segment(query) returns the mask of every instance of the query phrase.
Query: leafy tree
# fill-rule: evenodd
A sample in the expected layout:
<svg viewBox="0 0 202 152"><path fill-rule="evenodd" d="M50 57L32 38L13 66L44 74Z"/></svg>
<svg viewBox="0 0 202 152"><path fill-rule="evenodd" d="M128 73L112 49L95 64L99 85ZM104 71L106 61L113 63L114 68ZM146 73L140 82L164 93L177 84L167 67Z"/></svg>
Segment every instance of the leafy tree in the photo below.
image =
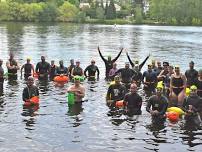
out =
<svg viewBox="0 0 202 152"><path fill-rule="evenodd" d="M109 19L115 19L116 17L116 9L114 4L114 0L110 0L110 3L107 9L106 18Z"/></svg>
<svg viewBox="0 0 202 152"><path fill-rule="evenodd" d="M103 20L105 16L104 15L104 9L102 7L98 7L97 9L96 7L96 18L102 20Z"/></svg>
<svg viewBox="0 0 202 152"><path fill-rule="evenodd" d="M74 19L77 15L78 14L78 10L75 6L68 2L64 2L64 4L58 8L59 15L57 19L60 21L66 21L70 22L75 20Z"/></svg>

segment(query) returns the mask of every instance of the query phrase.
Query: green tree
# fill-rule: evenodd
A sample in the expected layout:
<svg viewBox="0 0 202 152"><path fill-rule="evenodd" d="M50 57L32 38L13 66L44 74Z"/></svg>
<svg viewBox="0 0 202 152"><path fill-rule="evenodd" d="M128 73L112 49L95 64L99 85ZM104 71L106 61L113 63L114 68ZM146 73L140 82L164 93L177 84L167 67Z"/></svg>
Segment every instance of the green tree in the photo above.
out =
<svg viewBox="0 0 202 152"><path fill-rule="evenodd" d="M104 11L105 10L101 7L97 7L99 8L96 8L96 18L102 20L105 18Z"/></svg>
<svg viewBox="0 0 202 152"><path fill-rule="evenodd" d="M59 11L58 15L59 15L57 19L60 21L70 22L74 21L74 20L78 13L78 10L75 6L68 2L64 2L64 4L58 8L58 13Z"/></svg>
<svg viewBox="0 0 202 152"><path fill-rule="evenodd" d="M143 20L142 11L142 10L141 6L137 6L135 10L135 19L136 23L141 24Z"/></svg>
<svg viewBox="0 0 202 152"><path fill-rule="evenodd" d="M115 19L116 17L116 9L114 4L114 0L110 0L110 3L107 9L106 18L109 19Z"/></svg>

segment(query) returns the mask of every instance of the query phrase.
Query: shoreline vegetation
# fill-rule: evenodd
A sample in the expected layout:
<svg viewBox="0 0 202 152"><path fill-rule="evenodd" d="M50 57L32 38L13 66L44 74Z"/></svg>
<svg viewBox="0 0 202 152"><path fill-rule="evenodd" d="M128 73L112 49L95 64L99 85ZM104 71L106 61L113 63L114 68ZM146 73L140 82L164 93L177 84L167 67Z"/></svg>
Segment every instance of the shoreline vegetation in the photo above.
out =
<svg viewBox="0 0 202 152"><path fill-rule="evenodd" d="M189 0L185 0L181 1L177 0L134 0L134 3L126 0L0 0L0 22L56 22L79 23L96 24L119 25L127 24L134 25L152 25L175 26L202 26L202 16L201 12L202 8L202 3L198 0L191 1Z"/></svg>

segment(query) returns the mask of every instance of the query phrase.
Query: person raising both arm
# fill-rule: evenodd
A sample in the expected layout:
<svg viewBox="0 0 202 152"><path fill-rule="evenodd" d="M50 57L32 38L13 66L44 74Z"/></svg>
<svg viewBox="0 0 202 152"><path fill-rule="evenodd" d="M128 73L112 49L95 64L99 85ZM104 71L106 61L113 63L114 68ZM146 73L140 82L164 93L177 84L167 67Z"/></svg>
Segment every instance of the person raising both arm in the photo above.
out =
<svg viewBox="0 0 202 152"><path fill-rule="evenodd" d="M91 60L91 65L87 66L87 67L84 71L85 78L86 76L88 79L88 81L95 81L95 75L97 71L97 79L99 79L99 75L100 73L98 68L95 64L95 60ZM88 76L87 74L88 71Z"/></svg>
<svg viewBox="0 0 202 152"><path fill-rule="evenodd" d="M140 64L139 64L138 60L137 62L136 60L134 64L130 57L127 51L126 53L127 57L133 69L137 63L138 67L138 69L140 72L142 68L148 59L149 59L150 55L150 54L146 57L144 61Z"/></svg>
<svg viewBox="0 0 202 152"><path fill-rule="evenodd" d="M108 56L108 59L105 59L101 53L99 46L98 45L98 50L99 54L103 61L104 61L106 70L105 74L106 80L109 80L109 73L110 69L114 68L113 67L113 63L117 62L116 61L120 56L123 50L123 48L122 48L117 56L113 59L111 59L111 56Z"/></svg>

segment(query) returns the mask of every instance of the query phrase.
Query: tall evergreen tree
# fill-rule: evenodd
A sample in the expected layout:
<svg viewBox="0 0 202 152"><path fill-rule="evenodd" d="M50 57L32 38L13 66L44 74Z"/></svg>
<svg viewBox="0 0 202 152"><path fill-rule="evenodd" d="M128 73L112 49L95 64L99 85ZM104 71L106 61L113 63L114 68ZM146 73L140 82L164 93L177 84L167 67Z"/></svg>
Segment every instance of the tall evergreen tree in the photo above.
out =
<svg viewBox="0 0 202 152"><path fill-rule="evenodd" d="M108 19L115 19L116 17L116 9L114 4L114 0L110 0L110 3L107 10L106 17Z"/></svg>

